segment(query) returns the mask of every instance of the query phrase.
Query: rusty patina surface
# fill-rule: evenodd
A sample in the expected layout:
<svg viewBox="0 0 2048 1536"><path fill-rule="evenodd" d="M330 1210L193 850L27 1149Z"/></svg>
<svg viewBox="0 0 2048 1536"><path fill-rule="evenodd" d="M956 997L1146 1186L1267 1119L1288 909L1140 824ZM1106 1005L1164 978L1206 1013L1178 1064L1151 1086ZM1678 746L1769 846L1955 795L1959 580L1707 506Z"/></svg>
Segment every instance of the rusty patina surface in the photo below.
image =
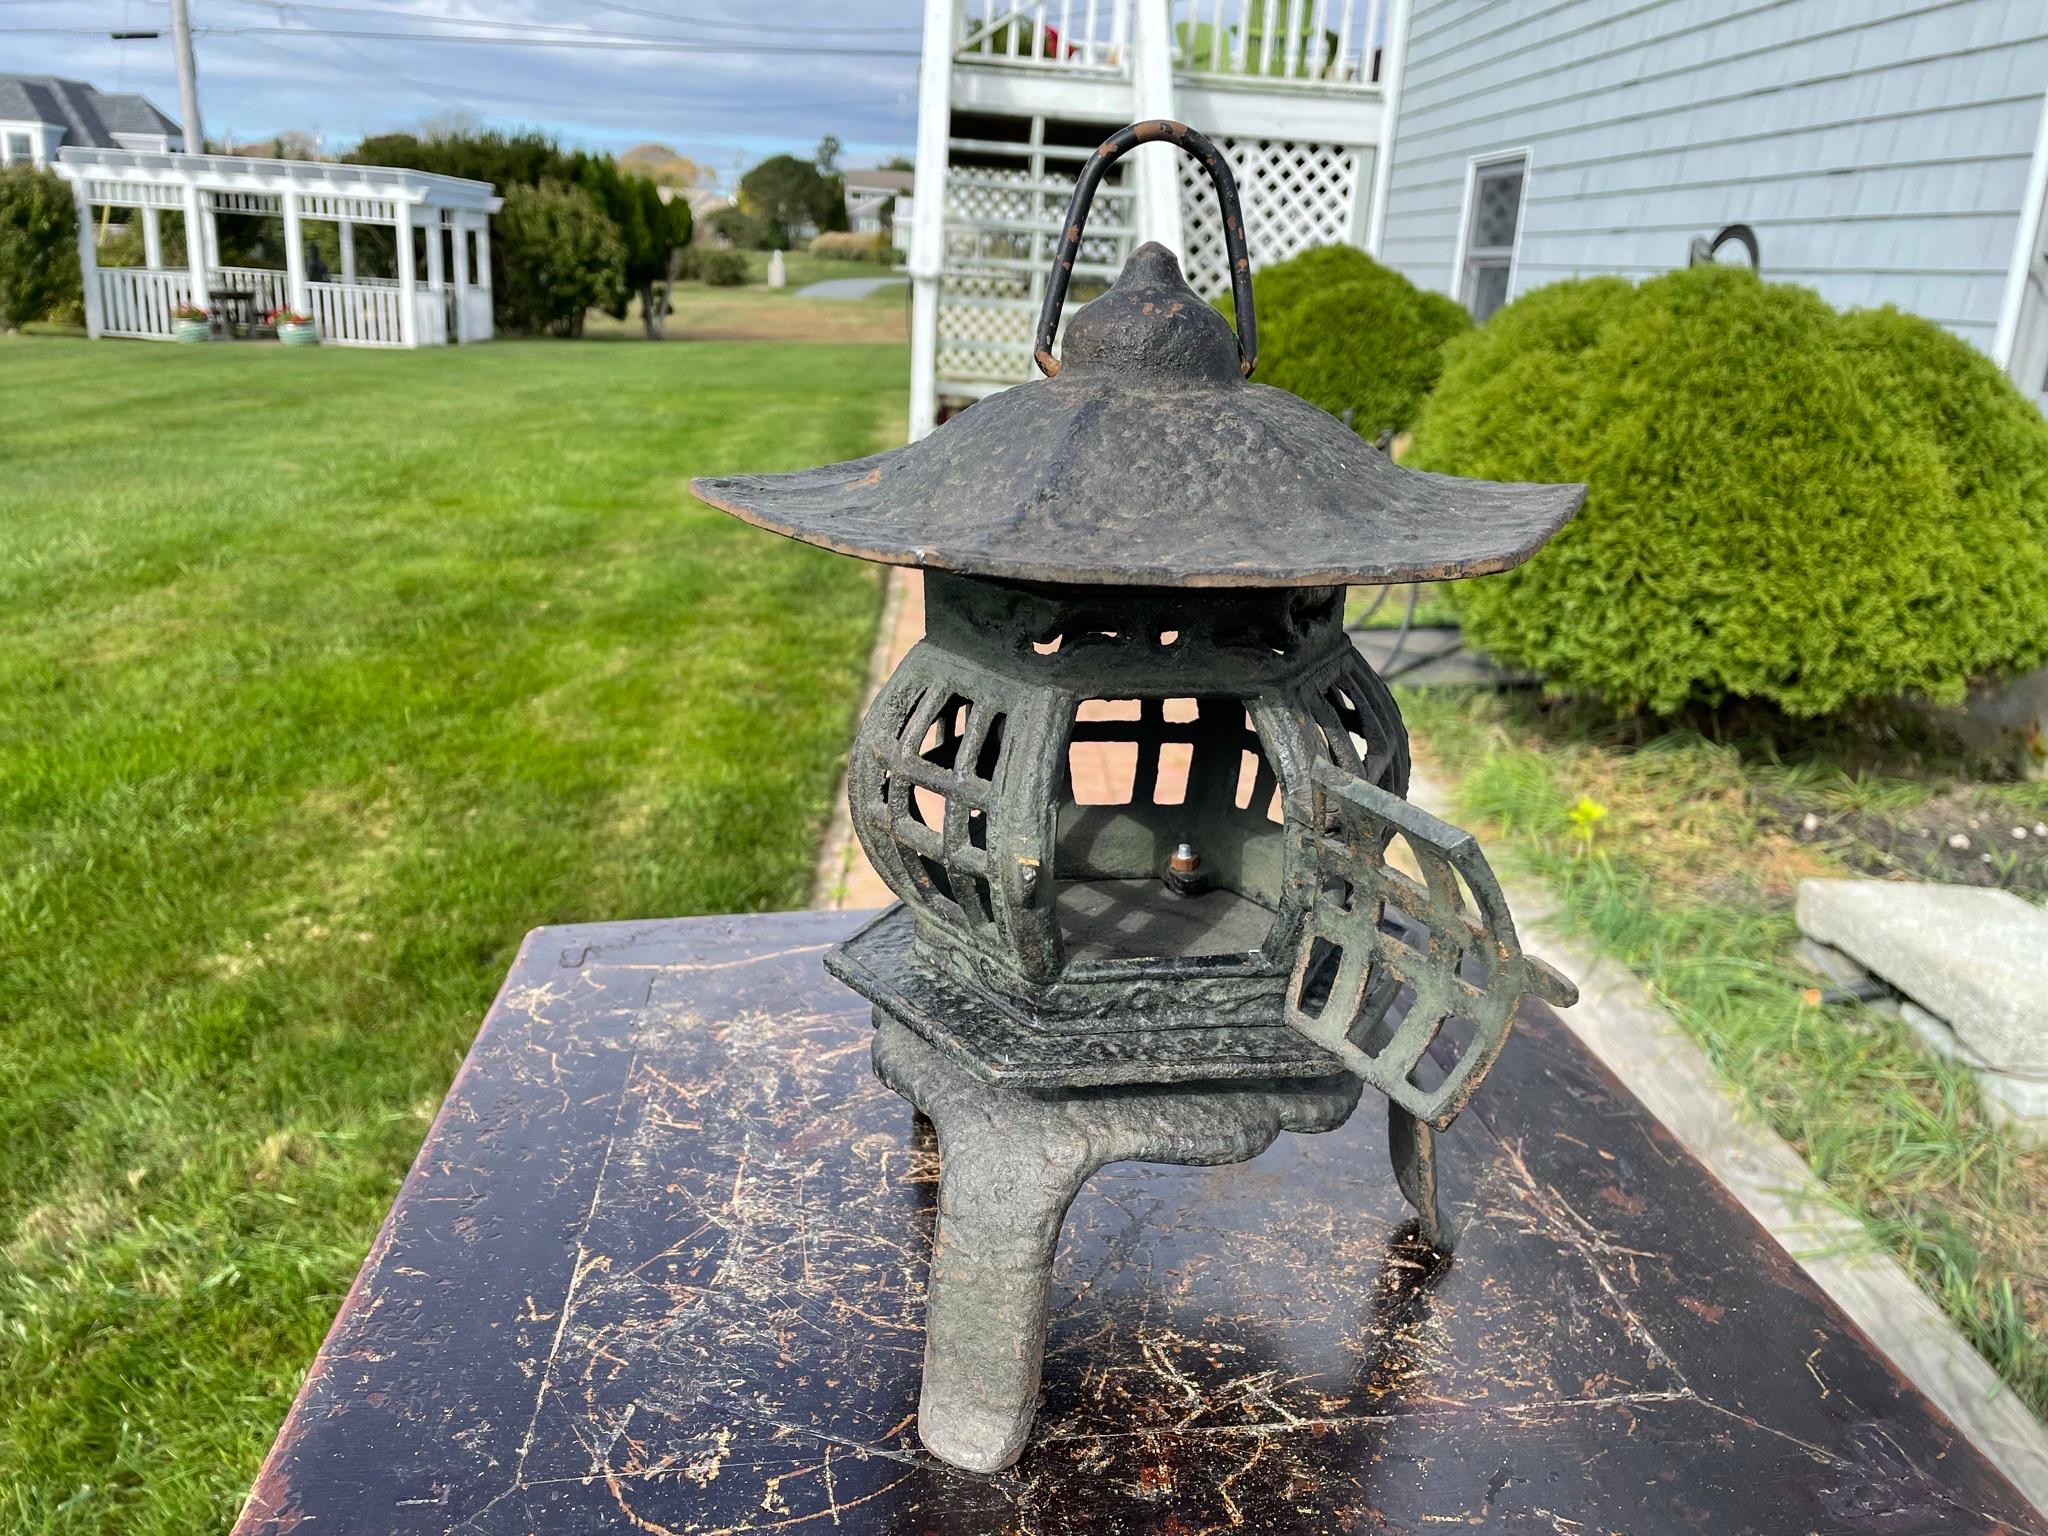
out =
<svg viewBox="0 0 2048 1536"><path fill-rule="evenodd" d="M1074 1202L1056 1265L1038 1432L1015 1468L991 1478L950 1468L918 1448L915 1426L938 1158L907 1104L872 1077L867 1005L822 974L821 958L859 919L821 914L545 929L530 937L253 1491L242 1534L813 1531L1081 1533L1555 1531L1827 1533L2042 1532L2016 1493L1872 1348L1688 1155L1534 1003L1484 1095L1434 1147L1444 1198L1466 1227L1455 1265L1428 1250L1383 1168L1384 1108L1371 1096L1341 1131L1281 1138L1254 1161L1210 1170L1121 1163L1100 1172Z"/></svg>

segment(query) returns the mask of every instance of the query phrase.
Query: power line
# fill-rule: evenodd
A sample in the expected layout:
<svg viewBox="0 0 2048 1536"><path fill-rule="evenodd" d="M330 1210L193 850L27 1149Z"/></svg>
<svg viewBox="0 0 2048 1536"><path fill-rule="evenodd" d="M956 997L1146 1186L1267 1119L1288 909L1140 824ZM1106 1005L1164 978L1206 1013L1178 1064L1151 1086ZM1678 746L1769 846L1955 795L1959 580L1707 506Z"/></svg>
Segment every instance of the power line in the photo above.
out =
<svg viewBox="0 0 2048 1536"><path fill-rule="evenodd" d="M508 22L498 18L463 16L447 12L373 5L323 3L323 0L226 0L230 3L274 11L288 17L303 12L350 16L387 17L438 25L493 29L493 35L500 35L508 27L515 26L524 31L543 31L595 38L626 36L640 37L647 34L621 34L615 29L530 21ZM771 31L758 22L717 22L707 18L687 18L705 24L763 33ZM722 40L663 36L662 41L694 41L717 42ZM831 28L805 30L835 30L861 33L879 29Z"/></svg>
<svg viewBox="0 0 2048 1536"><path fill-rule="evenodd" d="M296 36L548 48L607 49L695 54L744 55L796 55L834 58L857 57L916 59L919 51L912 49L841 47L757 42L753 43L683 40L640 34L590 34L567 37L534 37L517 34L491 35L404 31L376 31L318 28L236 27L217 26L199 29L214 35L285 33Z"/></svg>
<svg viewBox="0 0 2048 1536"><path fill-rule="evenodd" d="M617 0L577 0L595 8L643 18L743 30L767 30L761 23L665 12L621 3ZM843 32L863 34L881 33L918 34L922 32L922 25L887 25L834 26L829 24L817 25L806 23L802 29L809 32Z"/></svg>
<svg viewBox="0 0 2048 1536"><path fill-rule="evenodd" d="M460 86L425 80L400 72L363 50L343 42L341 46L388 77L438 100L444 105L483 114L477 102L486 101L513 107L559 108L559 99L533 94L482 87L466 82ZM893 108L900 113L908 109L902 93L891 97L819 101L808 98L772 100L706 101L702 104L722 117L799 110L823 111ZM319 66L340 78L358 78L332 60L313 53L243 34L246 43ZM303 35L296 29L277 29L276 36ZM448 94L459 89L473 99L461 99Z"/></svg>
<svg viewBox="0 0 2048 1536"><path fill-rule="evenodd" d="M596 34L556 37L386 30L382 31L270 26L212 26L192 29L197 34L220 36L280 36L455 44L554 49L609 50L708 55L765 55L837 58L860 57L913 60L919 57L918 50L682 40L634 34ZM104 27L0 27L0 34L105 37Z"/></svg>

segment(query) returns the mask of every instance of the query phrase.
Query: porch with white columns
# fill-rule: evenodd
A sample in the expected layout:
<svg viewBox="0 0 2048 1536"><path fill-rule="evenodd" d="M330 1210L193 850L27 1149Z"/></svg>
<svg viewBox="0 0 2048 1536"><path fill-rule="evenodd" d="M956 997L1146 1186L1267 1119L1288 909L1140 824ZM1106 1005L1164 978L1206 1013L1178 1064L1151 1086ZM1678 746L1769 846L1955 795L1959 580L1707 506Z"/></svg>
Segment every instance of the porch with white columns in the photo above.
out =
<svg viewBox="0 0 2048 1536"><path fill-rule="evenodd" d="M71 147L60 152L54 169L71 184L79 214L79 252L89 335L170 338L175 310L184 303L212 309L215 295L250 294L257 315L283 307L310 316L324 342L347 345L404 346L489 339L491 331L487 219L502 205L487 183L392 168ZM220 214L277 215L283 228L282 268L228 267L222 264L217 219ZM141 268L100 268L94 210L112 207L140 210L146 263ZM358 268L357 224L384 224L394 231L395 274L387 278L366 277ZM337 280L313 280L307 257L307 224L330 221L338 227L341 270ZM186 263L176 268L165 266L159 212L166 207L183 211ZM452 300L440 242L444 228L456 231ZM423 289L410 234L416 224L428 233ZM481 259L471 268L467 235L475 234Z"/></svg>

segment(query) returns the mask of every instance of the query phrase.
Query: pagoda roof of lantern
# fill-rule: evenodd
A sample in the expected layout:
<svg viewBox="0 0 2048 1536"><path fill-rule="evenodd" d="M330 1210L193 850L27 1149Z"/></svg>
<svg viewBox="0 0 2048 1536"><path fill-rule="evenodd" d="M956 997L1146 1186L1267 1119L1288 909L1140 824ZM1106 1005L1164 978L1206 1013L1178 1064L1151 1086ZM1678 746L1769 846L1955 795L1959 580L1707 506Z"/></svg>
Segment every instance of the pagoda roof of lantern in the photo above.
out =
<svg viewBox="0 0 2048 1536"><path fill-rule="evenodd" d="M760 527L863 559L993 578L1046 583L1205 587L1282 587L1456 579L1511 569L1539 549L1582 505L1584 486L1493 482L1406 469L1301 397L1244 380L1229 323L1189 289L1171 252L1150 243L1134 253L1113 288L1076 313L1067 327L1059 373L988 397L916 443L860 459L787 474L700 477L691 483L698 497Z"/></svg>

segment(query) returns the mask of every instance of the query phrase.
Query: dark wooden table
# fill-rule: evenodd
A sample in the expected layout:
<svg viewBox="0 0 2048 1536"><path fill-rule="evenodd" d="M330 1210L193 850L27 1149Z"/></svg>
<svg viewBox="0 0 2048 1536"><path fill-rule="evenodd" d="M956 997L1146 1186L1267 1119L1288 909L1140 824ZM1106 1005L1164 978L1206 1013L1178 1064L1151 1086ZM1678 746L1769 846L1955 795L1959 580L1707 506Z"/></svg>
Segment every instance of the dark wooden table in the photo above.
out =
<svg viewBox="0 0 2048 1536"><path fill-rule="evenodd" d="M870 1077L866 1008L821 973L821 954L857 917L807 914L543 929L529 938L260 1475L238 1531L315 1536L428 1532L1207 1532L1865 1533L2042 1531L2022 1497L1871 1346L1681 1148L1540 1008L1529 1014L1474 1106L1444 1143L1449 1191L1469 1227L1448 1268L1418 1247L1388 1174L1376 1101L1336 1134L1283 1139L1255 1162L1214 1170L1122 1164L1097 1177L1074 1206L1060 1258L1038 1433L1017 1469L991 1478L954 1471L920 1451L913 1430L936 1159L905 1106Z"/></svg>

